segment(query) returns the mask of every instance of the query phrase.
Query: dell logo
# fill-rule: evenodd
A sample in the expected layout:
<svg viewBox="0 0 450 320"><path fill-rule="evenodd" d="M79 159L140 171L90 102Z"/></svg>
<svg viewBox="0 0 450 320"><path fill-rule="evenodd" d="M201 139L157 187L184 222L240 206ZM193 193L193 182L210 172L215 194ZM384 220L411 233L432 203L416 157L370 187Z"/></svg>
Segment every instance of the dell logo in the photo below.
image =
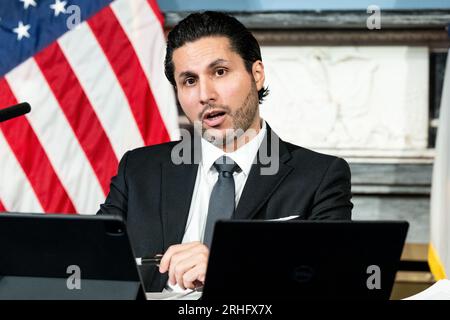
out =
<svg viewBox="0 0 450 320"><path fill-rule="evenodd" d="M314 276L314 269L309 266L303 265L295 268L293 273L293 277L295 281L301 284L303 284L311 282Z"/></svg>

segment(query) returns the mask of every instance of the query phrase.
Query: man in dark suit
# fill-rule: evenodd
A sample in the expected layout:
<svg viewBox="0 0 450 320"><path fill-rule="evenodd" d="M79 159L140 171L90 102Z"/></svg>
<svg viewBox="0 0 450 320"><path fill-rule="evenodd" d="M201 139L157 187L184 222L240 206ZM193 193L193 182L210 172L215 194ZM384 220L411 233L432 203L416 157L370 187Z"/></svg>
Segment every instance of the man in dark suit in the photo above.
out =
<svg viewBox="0 0 450 320"><path fill-rule="evenodd" d="M159 269L150 267L142 269L147 291L182 290L204 283L213 227L217 219L277 219L282 218L347 220L351 218L351 195L350 172L348 165L343 159L318 153L282 141L259 115L259 106L268 92L264 85L264 69L258 43L249 31L234 18L222 13L206 12L189 15L169 33L165 64L165 74L176 90L178 100L186 115L196 128L194 137L154 146L141 148L127 152L121 160L117 176L112 179L110 193L98 213L121 215L126 219L128 232L137 257L164 253Z"/></svg>

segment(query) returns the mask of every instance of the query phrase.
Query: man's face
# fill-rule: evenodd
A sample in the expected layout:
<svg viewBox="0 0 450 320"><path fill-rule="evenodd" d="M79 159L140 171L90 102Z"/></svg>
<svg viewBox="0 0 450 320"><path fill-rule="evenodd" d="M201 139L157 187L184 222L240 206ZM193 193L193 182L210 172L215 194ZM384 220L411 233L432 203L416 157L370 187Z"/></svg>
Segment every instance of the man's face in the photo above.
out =
<svg viewBox="0 0 450 320"><path fill-rule="evenodd" d="M220 147L233 141L235 137L229 133L234 131L238 135L251 128L259 131L260 122L258 104L258 92L264 85L264 69L261 61L255 62L251 73L246 70L243 59L235 52L231 50L229 39L225 37L205 37L196 41L187 43L173 52L174 74L178 99L186 115L192 123L200 122L205 138Z"/></svg>

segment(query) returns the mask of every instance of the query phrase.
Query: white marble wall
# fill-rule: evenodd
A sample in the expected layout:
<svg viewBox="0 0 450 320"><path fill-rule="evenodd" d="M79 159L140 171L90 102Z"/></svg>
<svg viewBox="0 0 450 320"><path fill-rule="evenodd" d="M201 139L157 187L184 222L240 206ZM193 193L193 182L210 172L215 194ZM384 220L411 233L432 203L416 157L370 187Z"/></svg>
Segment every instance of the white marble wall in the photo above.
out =
<svg viewBox="0 0 450 320"><path fill-rule="evenodd" d="M427 47L390 46L328 47L296 47L266 46L261 49L266 72L266 83L271 91L261 108L261 114L279 134L282 138L290 142L314 149L382 150L415 150L426 149L428 132L428 70L429 64Z"/></svg>

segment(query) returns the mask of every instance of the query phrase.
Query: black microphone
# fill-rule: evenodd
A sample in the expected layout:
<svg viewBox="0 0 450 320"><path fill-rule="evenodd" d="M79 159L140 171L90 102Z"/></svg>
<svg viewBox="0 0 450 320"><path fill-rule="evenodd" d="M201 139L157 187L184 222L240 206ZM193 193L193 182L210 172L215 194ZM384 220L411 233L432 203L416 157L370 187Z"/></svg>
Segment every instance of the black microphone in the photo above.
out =
<svg viewBox="0 0 450 320"><path fill-rule="evenodd" d="M0 122L1 122L20 116L30 112L31 108L29 104L30 103L24 102L13 106L2 109L0 109Z"/></svg>

